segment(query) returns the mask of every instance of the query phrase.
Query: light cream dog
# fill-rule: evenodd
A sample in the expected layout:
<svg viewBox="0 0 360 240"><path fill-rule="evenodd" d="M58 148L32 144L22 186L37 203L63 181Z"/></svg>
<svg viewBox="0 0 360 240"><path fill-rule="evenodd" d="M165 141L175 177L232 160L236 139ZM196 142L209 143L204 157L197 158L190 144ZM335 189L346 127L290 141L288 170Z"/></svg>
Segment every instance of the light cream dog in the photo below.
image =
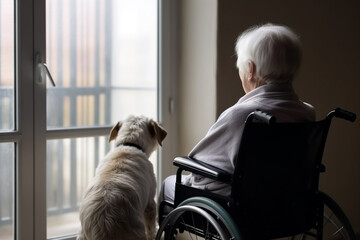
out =
<svg viewBox="0 0 360 240"><path fill-rule="evenodd" d="M80 207L80 218L82 229L77 239L80 240L117 240L154 239L155 235L155 229L156 207L154 199L156 188L156 182L151 162L148 159L152 152L160 145L168 133L154 121L143 116L139 117L131 116L124 121L117 123L111 131L109 141L115 139L115 148L109 152L97 168L95 176L88 188Z"/></svg>

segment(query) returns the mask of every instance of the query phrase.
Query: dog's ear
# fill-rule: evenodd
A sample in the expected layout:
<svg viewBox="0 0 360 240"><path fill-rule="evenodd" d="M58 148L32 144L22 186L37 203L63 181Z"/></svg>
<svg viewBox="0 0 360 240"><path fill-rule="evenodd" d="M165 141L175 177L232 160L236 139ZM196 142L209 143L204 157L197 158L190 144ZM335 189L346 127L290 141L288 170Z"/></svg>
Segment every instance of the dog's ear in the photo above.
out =
<svg viewBox="0 0 360 240"><path fill-rule="evenodd" d="M162 142L166 136L167 135L167 131L158 124L158 123L151 119L150 122L150 132L154 135L158 142L160 146L162 146Z"/></svg>
<svg viewBox="0 0 360 240"><path fill-rule="evenodd" d="M110 132L109 138L108 141L110 142L117 137L118 132L121 127L122 123L122 122L119 121L112 129Z"/></svg>

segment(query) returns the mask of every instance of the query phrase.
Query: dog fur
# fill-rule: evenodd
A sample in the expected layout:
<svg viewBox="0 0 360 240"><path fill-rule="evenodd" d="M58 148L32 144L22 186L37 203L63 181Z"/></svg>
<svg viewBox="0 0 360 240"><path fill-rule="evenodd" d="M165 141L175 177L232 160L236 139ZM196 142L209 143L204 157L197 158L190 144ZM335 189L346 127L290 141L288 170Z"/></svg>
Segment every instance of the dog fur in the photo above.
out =
<svg viewBox="0 0 360 240"><path fill-rule="evenodd" d="M109 152L97 167L95 177L90 183L80 207L80 219L82 227L77 240L129 240L140 239L149 240L155 238L156 205L154 200L156 189L156 182L152 164L148 159L152 152L160 145L167 134L165 130L154 121L143 116L138 117L130 116L124 121L118 122L113 128L110 133L109 142L115 139L115 148Z"/></svg>

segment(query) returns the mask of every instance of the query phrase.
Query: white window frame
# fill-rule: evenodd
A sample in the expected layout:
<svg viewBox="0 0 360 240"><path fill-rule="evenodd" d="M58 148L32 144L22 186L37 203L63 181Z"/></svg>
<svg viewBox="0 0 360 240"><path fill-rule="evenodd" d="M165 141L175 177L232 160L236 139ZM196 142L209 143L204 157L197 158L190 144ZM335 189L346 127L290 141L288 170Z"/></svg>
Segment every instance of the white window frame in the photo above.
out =
<svg viewBox="0 0 360 240"><path fill-rule="evenodd" d="M46 83L40 83L34 80L35 71L34 70L36 53L40 53L44 59L46 50L45 19L45 0L15 0L16 24L16 42L15 73L16 77L15 92L17 99L15 107L18 113L16 117L16 131L0 135L0 142L14 141L17 147L15 167L16 171L15 214L15 240L34 240L47 238L46 224L47 220L46 195L46 140L50 138L56 138L64 134L68 137L75 136L79 133L48 131L46 129ZM160 154L164 160L158 164L158 181L159 187L164 176L168 175L173 156L177 154L177 89L176 58L177 54L176 29L177 23L176 16L176 0L159 0L159 67L158 72L159 81L158 118L161 124L168 130L169 134ZM108 133L109 128L99 128L90 132L82 132L83 136L96 136ZM76 239L74 236L56 239Z"/></svg>
<svg viewBox="0 0 360 240"><path fill-rule="evenodd" d="M34 121L33 115L34 109L34 103L28 99L33 99L34 95L33 80L33 41L34 37L33 24L34 7L31 1L20 0L15 2L16 36L15 59L15 73L16 79L15 90L17 99L15 108L17 112L16 121L16 139L14 139L17 145L15 166L16 170L15 179L16 184L15 188L16 190L15 197L16 201L15 206L15 239L36 239L39 235L35 224L38 217L35 206L34 167L35 167L34 160Z"/></svg>
<svg viewBox="0 0 360 240"><path fill-rule="evenodd" d="M159 0L159 62L158 66L160 99L159 97L159 120L168 132L162 148L160 152L161 157L158 166L158 189L160 189L163 179L167 176L173 174L174 168L172 164L174 157L178 155L178 108L178 67L177 63L178 51L178 43L177 39L178 27L178 6L179 2L176 0Z"/></svg>

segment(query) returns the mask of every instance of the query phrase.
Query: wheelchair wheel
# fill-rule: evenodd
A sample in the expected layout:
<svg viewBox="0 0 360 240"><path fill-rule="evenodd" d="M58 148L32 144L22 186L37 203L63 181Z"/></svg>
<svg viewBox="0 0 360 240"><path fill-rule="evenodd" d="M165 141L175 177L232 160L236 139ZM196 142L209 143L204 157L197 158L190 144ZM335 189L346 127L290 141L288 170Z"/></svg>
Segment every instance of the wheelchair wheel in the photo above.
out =
<svg viewBox="0 0 360 240"><path fill-rule="evenodd" d="M165 218L162 223L157 234L156 239L201 239L241 239L236 227L228 213L223 208L213 201L209 199L201 197L195 197L186 200L182 203Z"/></svg>
<svg viewBox="0 0 360 240"><path fill-rule="evenodd" d="M310 232L288 238L291 239L323 239L325 240L329 239L348 240L356 240L356 237L350 222L343 211L337 203L329 196L323 192L319 192L321 200L324 206L323 229L323 236L322 238L315 233L317 232Z"/></svg>
<svg viewBox="0 0 360 240"><path fill-rule="evenodd" d="M196 206L201 208L207 211L212 213L217 218L219 223L226 229L230 237L229 239L234 239L238 240L243 239L238 231L237 227L232 218L228 213L227 211L214 201L210 199L202 197L192 197L182 202L179 206L188 205Z"/></svg>

